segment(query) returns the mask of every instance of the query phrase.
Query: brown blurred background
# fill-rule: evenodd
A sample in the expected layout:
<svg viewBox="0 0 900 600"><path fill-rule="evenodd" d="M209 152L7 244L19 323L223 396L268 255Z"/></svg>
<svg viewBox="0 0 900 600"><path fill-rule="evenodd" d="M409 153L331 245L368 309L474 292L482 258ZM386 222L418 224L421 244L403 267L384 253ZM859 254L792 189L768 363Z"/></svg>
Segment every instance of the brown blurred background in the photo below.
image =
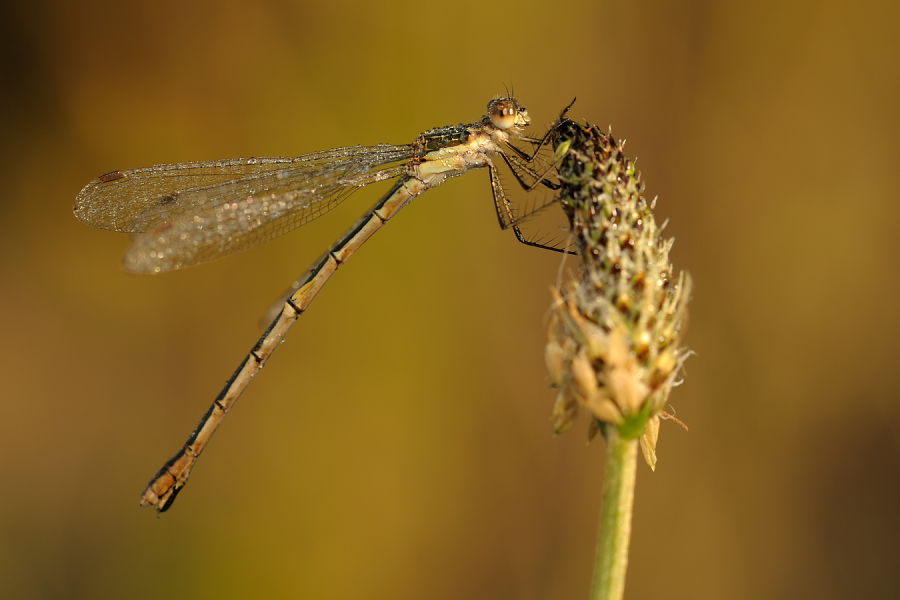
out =
<svg viewBox="0 0 900 600"><path fill-rule="evenodd" d="M551 599L588 597L601 488L603 443L585 444L585 421L554 440L548 419L553 397L543 364L544 321L560 256L522 246L496 226L486 172L460 177L416 200L334 277L224 423L175 506L160 519L137 503L145 482L179 446L260 333L256 321L267 307L383 190L366 190L303 231L226 260L157 277L130 275L118 267L128 237L85 227L70 212L77 190L102 172L163 162L258 155L295 155L341 145L408 142L423 129L479 119L488 100L511 83L540 131L576 95L572 113L624 136L675 242L673 261L695 278L686 380L670 400L691 431L663 424L657 473L639 466L628 599L900 598L900 411L896 381L898 218L900 214L900 8L890 1L474 2L27 2L7 0L0 9L0 479L0 589L4 598L432 598Z"/></svg>

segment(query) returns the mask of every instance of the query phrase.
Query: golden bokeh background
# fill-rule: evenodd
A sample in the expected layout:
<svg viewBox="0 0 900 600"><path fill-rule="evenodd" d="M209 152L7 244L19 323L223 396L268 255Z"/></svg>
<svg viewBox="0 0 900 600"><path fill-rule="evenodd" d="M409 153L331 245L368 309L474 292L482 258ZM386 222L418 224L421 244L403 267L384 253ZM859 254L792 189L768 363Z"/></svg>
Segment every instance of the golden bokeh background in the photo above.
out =
<svg viewBox="0 0 900 600"><path fill-rule="evenodd" d="M79 188L103 172L164 162L259 155L295 155L342 145L409 142L423 129L478 119L488 99L512 84L540 132L575 95L572 114L624 136L675 242L673 261L695 278L686 380L670 400L691 431L666 423L661 430L658 472L639 466L627 597L675 599L900 598L900 408L897 391L900 182L900 6L889 1L767 0L442 2L80 2L7 0L0 8L0 471L0 596L18 599L120 598L547 599L588 597L601 489L603 443L585 444L586 421L554 440L548 418L553 399L542 358L546 317L560 256L525 247L496 227L486 172L456 179L416 200L340 270L227 418L174 507L160 519L137 505L142 487L184 439L259 335L258 318L275 298L382 192L366 189L305 230L228 259L156 277L130 275L118 266L128 238L80 225L70 210Z"/></svg>

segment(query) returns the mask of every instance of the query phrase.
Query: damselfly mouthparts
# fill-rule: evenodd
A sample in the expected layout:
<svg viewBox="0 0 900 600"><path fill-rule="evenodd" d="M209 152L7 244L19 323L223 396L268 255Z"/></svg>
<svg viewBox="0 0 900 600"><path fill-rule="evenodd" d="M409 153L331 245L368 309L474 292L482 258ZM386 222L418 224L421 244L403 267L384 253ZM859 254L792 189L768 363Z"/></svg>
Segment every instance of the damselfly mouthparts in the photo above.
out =
<svg viewBox="0 0 900 600"><path fill-rule="evenodd" d="M297 283L273 322L244 359L183 446L150 481L141 498L141 506L154 506L159 513L167 510L186 483L194 463L233 404L331 275L376 231L413 198L447 180L473 169L488 168L496 211L502 229L512 228L520 242L533 246L548 247L526 239L518 227L520 220L510 206L491 157L499 156L510 167L518 183L528 191L541 184L554 190L558 186L529 165L535 157L509 143L514 140L534 143L538 149L547 142L522 135L530 120L527 111L510 96L490 101L486 116L476 123L434 129L421 134L412 144L341 148L290 158L256 158L171 164L108 173L87 184L78 195L73 209L78 219L94 227L137 234L123 261L126 270L153 273L181 268L228 255L272 239L313 220L332 209L354 191L375 182L398 179L392 189L351 227Z"/></svg>

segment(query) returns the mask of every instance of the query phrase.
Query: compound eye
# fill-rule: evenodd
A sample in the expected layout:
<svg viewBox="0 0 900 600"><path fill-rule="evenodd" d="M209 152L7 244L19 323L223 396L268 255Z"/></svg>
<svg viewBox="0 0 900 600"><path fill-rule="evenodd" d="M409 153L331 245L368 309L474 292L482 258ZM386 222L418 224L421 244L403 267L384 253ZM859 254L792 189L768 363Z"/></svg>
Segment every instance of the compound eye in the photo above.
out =
<svg viewBox="0 0 900 600"><path fill-rule="evenodd" d="M529 121L526 111L520 107L514 99L510 98L502 98L491 101L488 106L488 115L493 125L499 129L503 130L508 129L516 125L526 125Z"/></svg>

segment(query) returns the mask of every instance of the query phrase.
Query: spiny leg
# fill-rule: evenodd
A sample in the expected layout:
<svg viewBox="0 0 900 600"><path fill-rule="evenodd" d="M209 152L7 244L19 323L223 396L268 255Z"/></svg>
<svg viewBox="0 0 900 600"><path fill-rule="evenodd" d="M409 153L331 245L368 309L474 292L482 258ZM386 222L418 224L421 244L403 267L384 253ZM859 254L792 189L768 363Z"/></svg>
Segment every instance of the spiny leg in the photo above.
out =
<svg viewBox="0 0 900 600"><path fill-rule="evenodd" d="M516 219L512 212L512 209L501 184L498 171L492 162L488 162L488 166L494 203L499 223L502 230L512 228L517 239L521 243L528 246L549 250L556 252L571 254L576 254L573 252L547 245L527 239L522 232L517 223L521 222L522 218ZM528 214L534 214L535 211Z"/></svg>
<svg viewBox="0 0 900 600"><path fill-rule="evenodd" d="M545 178L557 168L562 159L552 164L541 174L539 174L528 166L514 163L518 159L514 157L509 157L504 153L499 154L511 170L516 180L526 192L532 191L540 184L552 190L558 190L562 186L545 180ZM520 169L536 180L530 186L519 173ZM511 148L515 148L513 145L507 145Z"/></svg>
<svg viewBox="0 0 900 600"><path fill-rule="evenodd" d="M553 134L563 121L568 111L578 98L573 98L572 102L561 111L557 119L544 135L541 139L529 137L520 137L519 140L529 142L536 145L531 155L529 155L525 152L517 147L507 142L507 146L517 154L521 158L530 163L533 161L539 152L550 140Z"/></svg>

